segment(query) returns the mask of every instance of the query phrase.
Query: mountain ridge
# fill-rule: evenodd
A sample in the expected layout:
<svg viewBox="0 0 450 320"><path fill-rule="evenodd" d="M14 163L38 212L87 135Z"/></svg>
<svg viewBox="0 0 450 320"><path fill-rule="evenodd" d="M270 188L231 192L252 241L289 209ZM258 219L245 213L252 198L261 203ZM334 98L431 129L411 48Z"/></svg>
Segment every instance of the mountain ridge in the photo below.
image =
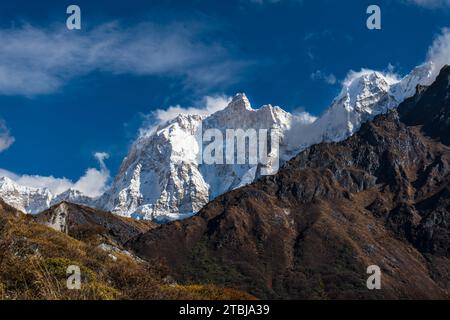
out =
<svg viewBox="0 0 450 320"><path fill-rule="evenodd" d="M358 132L342 142L320 143L307 148L287 163L276 175L264 177L251 184L220 196L206 205L198 214L190 219L162 225L130 241L126 245L143 258L162 258L167 260L177 278L186 281L209 281L213 283L224 283L253 294L259 298L298 299L448 299L450 284L450 229L450 148L447 137L450 111L450 68L444 67L434 83L403 103L398 108L364 123ZM371 265L379 266L382 273L382 289L370 291L366 286L366 268Z"/></svg>
<svg viewBox="0 0 450 320"><path fill-rule="evenodd" d="M196 143L192 138L195 134L195 127L224 129L271 128L280 132L280 156L282 164L306 147L324 141L339 141L356 132L362 124L378 114L386 112L395 107L409 95L414 94L418 84L429 84L432 70L435 66L430 63L418 67L401 80L395 80L378 72L366 71L344 85L344 89L320 118L310 123L296 119L294 115L286 112L280 108L266 105L258 109L253 109L245 94L238 94L226 108L207 117L179 116L167 126L180 121L195 121L195 125L189 126L185 146ZM155 177L160 183L152 189L162 194L162 199L166 199L165 191L172 195L169 206L165 200L160 208L155 210L151 205L149 211L143 210L140 216L147 219L155 219L155 215L170 216L169 220L185 218L191 216L207 203L223 193L250 183L259 177L256 166L237 166L223 165L218 168L199 165L195 163L195 155L190 154L180 161L188 159L181 170L194 173L182 176L176 175L180 168L174 168L164 174L178 177L180 185L187 184L194 189L178 187L176 183L170 184L161 180L161 176ZM129 189L121 183L113 183L112 190L116 189L105 208L114 212L127 215L137 208L132 206L125 209L119 205L120 210L112 203L127 201L138 203L140 197L145 197L145 192L139 192L139 183L133 187L133 191L124 196L124 191ZM142 176L142 166L133 172L135 176ZM119 173L115 181L124 181L126 175ZM122 172L132 169L124 161ZM145 164L148 160L138 160ZM298 141L299 135L304 141ZM143 200L144 207L149 207ZM138 181L134 178L128 181ZM171 191L166 190L170 185ZM258 119L257 124L253 117Z"/></svg>
<svg viewBox="0 0 450 320"><path fill-rule="evenodd" d="M364 122L395 107L406 98L414 93L417 85L429 84L432 71L435 67L432 62L415 68L411 73L400 80L376 71L364 70L345 82L342 90L322 116L314 121L310 118L291 114L278 107L266 105L258 109L253 109L245 94L238 94L226 108L208 116L181 115L149 132L144 132L133 144L110 188L100 198L92 199L75 190L69 190L59 195L53 195L43 189L32 191L26 187L16 186L13 195L0 185L0 196L26 213L36 213L62 201L67 201L110 211L123 216L164 222L187 218L199 211L204 205L223 193L250 183L259 177L259 169L257 165L202 165L197 162L199 150L197 136L199 128L215 128L222 131L232 128L272 129L277 131L280 137L280 162L284 163L307 147L325 141L340 141L355 133Z"/></svg>

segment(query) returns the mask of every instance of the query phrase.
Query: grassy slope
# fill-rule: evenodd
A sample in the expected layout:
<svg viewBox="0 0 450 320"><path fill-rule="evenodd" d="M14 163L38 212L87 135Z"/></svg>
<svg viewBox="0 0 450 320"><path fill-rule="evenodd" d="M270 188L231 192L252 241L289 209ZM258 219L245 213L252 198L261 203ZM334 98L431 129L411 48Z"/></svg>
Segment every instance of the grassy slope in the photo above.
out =
<svg viewBox="0 0 450 320"><path fill-rule="evenodd" d="M148 262L138 262L127 255L115 252L116 261L106 252L97 248L95 243L83 242L75 239L63 233L37 223L29 216L24 215L0 201L0 299L251 299L251 296L241 292L207 285L187 285L169 284L163 279L167 273L162 264L156 261ZM66 270L69 265L78 265L82 272L82 290L68 290L66 286Z"/></svg>

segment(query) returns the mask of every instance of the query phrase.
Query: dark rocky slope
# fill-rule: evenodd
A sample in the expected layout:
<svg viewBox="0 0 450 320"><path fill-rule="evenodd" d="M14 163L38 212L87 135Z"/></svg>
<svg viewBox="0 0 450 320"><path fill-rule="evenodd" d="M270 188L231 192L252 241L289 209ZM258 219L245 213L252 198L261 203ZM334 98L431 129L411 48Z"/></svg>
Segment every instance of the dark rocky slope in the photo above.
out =
<svg viewBox="0 0 450 320"><path fill-rule="evenodd" d="M149 221L139 221L134 219L118 216L110 213L84 206L65 202L60 203L37 215L32 216L37 222L49 226L58 231L61 231L79 240L86 241L108 242L119 245L123 244L132 238L153 228L157 225Z"/></svg>
<svg viewBox="0 0 450 320"><path fill-rule="evenodd" d="M208 299L233 300L242 299L255 299L251 295L235 290L209 285L194 284L190 285L176 284L168 280L167 269L160 262L155 260L147 262L136 258L122 250L104 250L108 247L98 246L99 241L113 243L119 245L123 236L127 237L141 228L146 228L145 223L120 218L111 214L76 205L64 203L67 221L66 233L60 232L44 225L49 221L45 219L61 215L60 205L54 207L43 215L36 217L22 213L0 200L0 300L41 300L56 300L139 299L181 299L185 300ZM70 290L66 287L68 267L74 265L80 267L82 284L80 290ZM74 239L70 234L81 240Z"/></svg>
<svg viewBox="0 0 450 320"><path fill-rule="evenodd" d="M404 102L398 109L365 124L357 134L343 142L312 146L290 161L277 175L266 177L253 184L226 194L211 202L194 218L157 227L129 241L126 245L145 258L161 258L166 260L179 280L223 284L247 291L261 298L303 298L332 299L353 298L376 299L418 298L437 299L449 297L450 275L450 68L445 67L433 85L427 88L419 88L416 96ZM366 287L366 267L376 264L382 269L382 289L370 291Z"/></svg>

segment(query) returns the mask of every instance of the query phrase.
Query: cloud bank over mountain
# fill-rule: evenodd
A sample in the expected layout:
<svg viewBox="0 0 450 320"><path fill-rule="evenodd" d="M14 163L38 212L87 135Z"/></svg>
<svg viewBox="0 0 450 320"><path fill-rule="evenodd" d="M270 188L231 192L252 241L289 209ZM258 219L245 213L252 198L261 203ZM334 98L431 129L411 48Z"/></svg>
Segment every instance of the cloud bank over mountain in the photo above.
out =
<svg viewBox="0 0 450 320"><path fill-rule="evenodd" d="M20 175L4 169L0 169L0 177L7 177L22 186L36 188L46 188L50 190L52 194L56 195L60 194L69 189L73 189L79 191L85 195L94 198L100 196L107 189L110 178L110 172L106 166L104 161L109 157L109 154L102 152L94 153L94 156L100 165L100 169L92 168L88 168L83 176L76 182L66 178L59 178L52 176L28 175Z"/></svg>
<svg viewBox="0 0 450 320"><path fill-rule="evenodd" d="M199 104L199 107L183 107L179 105L171 106L166 109L158 109L153 112L151 116L155 118L158 122L162 123L171 120L180 114L193 114L203 116L207 116L212 114L223 109L228 105L231 100L231 98L224 95L218 96L205 96Z"/></svg>

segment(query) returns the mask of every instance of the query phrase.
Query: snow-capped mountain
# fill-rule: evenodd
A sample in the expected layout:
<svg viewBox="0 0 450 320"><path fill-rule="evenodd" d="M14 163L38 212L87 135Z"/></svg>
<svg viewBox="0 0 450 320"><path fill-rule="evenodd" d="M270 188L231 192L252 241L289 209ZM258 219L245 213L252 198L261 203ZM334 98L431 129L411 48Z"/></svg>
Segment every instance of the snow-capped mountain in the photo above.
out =
<svg viewBox="0 0 450 320"><path fill-rule="evenodd" d="M106 192L100 200L99 206L119 214L135 216L147 211L156 212L161 208L162 213L171 212L190 212L200 209L194 205L207 201L207 191L204 187L204 183L197 168L193 163L196 157L191 147L196 145L194 135L202 119L197 116L179 116L164 127L157 130L154 134L141 136L132 146L119 171L110 190ZM187 202L186 198L192 199Z"/></svg>
<svg viewBox="0 0 450 320"><path fill-rule="evenodd" d="M0 177L0 198L8 204L25 213L34 214L39 213L58 203L65 201L77 204L91 206L95 206L95 200L84 195L80 192L76 190L70 189L58 195L54 195L48 188L39 188L24 186L7 177Z"/></svg>
<svg viewBox="0 0 450 320"><path fill-rule="evenodd" d="M48 189L27 187L19 185L9 178L5 177L0 177L0 197L8 204L23 212L35 214L40 212L46 209L51 205L52 195Z"/></svg>
<svg viewBox="0 0 450 320"><path fill-rule="evenodd" d="M279 108L268 105L255 110L251 106L245 94L238 94L225 109L203 118L195 115L180 115L154 132L142 135L133 145L128 156L124 161L111 189L103 196L99 204L102 208L122 215L162 221L185 218L193 214L214 198L228 191L252 182L258 177L256 165L217 164L210 165L198 163L197 157L200 150L196 138L199 128L205 129L216 128L222 132L227 129L274 129L280 133L280 159L286 160L310 145L324 141L341 141L356 132L362 124L375 116L397 106L406 98L414 95L417 85L430 85L433 64L426 64L415 69L407 76L400 80L376 71L363 71L354 75L343 84L342 91L323 115L313 122L303 121Z"/></svg>
<svg viewBox="0 0 450 320"><path fill-rule="evenodd" d="M283 132L289 128L292 116L279 108L268 105L256 110L252 108L245 94L237 94L225 110L219 111L208 117L202 117L194 115L180 115L152 133L141 136L133 145L128 156L123 163L111 189L105 193L99 203L102 208L122 215L162 221L172 220L187 217L195 213L213 198L227 191L251 182L255 179L257 172L255 165L241 164L228 164L210 165L202 163L198 160L203 145L199 144L197 139L198 133L213 129L225 133L226 129L271 129Z"/></svg>
<svg viewBox="0 0 450 320"><path fill-rule="evenodd" d="M228 191L250 183L259 177L261 165L249 164L207 164L198 160L206 144L198 142L199 134L211 129L224 133L228 129L269 129L276 133L280 140L279 152L280 162L286 161L308 146L325 141L341 141L356 132L362 124L377 115L397 106L406 98L414 95L417 85L429 85L433 81L432 76L435 67L431 62L416 68L408 75L400 80L376 71L366 70L351 75L343 84L341 92L333 101L330 107L317 119L302 115L294 115L284 111L280 108L269 105L253 110L245 94L238 94L225 109L208 116L190 115L181 115L153 130L142 133L132 146L109 190L98 199L93 200L74 190L69 190L57 196L53 196L48 190L23 187L6 178L0 179L0 197L13 206L28 213L35 213L47 208L51 205L64 201L87 205L110 211L120 215L153 220L161 222L185 218L194 214L212 199ZM275 160L269 156L269 163Z"/></svg>
<svg viewBox="0 0 450 320"><path fill-rule="evenodd" d="M67 190L60 194L52 196L51 206L58 204L64 201L76 204L84 205L92 207L96 206L96 199L91 198L85 195L81 192L75 189L71 189L73 188Z"/></svg>
<svg viewBox="0 0 450 320"><path fill-rule="evenodd" d="M293 155L311 145L323 142L337 142L345 139L358 131L362 123L372 119L376 115L384 113L388 110L396 107L407 98L415 95L417 85L430 85L433 81L432 76L435 66L432 62L417 67L409 74L400 80L390 75L386 75L376 71L366 70L351 75L343 84L341 92L334 100L329 108L314 122L306 126L302 125L298 126L294 125L291 131L286 134L289 145L295 150L289 154Z"/></svg>

